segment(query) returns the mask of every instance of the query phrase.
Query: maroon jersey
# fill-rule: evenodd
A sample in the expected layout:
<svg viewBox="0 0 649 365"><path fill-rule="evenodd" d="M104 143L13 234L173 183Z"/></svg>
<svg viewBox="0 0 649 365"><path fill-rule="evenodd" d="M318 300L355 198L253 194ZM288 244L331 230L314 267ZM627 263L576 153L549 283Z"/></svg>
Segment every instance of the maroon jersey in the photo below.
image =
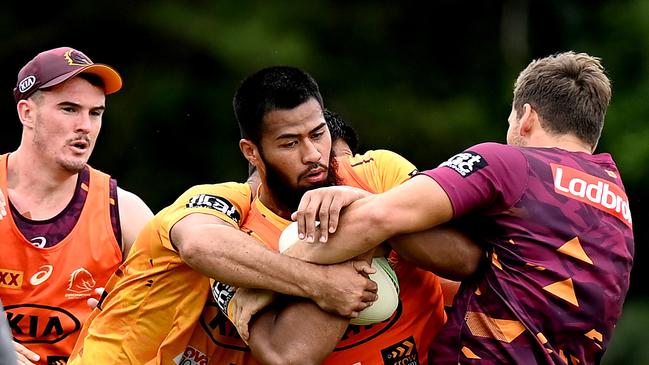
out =
<svg viewBox="0 0 649 365"><path fill-rule="evenodd" d="M526 364L541 363L591 364L599 362L610 340L628 289L634 250L631 213L619 172L610 154L593 155L554 148L531 148L485 143L470 148L424 174L436 180L448 194L456 217L473 214L486 221L484 228L476 238L486 244L490 263L474 278L463 283L446 326L436 339L429 357L432 363Z"/></svg>

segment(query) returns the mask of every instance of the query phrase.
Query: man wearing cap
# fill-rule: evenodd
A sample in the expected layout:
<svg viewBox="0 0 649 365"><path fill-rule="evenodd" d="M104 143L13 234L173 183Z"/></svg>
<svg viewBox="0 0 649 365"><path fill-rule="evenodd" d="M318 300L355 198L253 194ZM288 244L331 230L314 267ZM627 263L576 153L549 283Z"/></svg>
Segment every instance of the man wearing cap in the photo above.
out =
<svg viewBox="0 0 649 365"><path fill-rule="evenodd" d="M61 47L40 53L20 70L14 92L18 116L23 126L21 142L16 151L0 156L0 190L7 199L6 217L0 221L0 234L3 253L0 257L0 297L3 301L21 363L63 364L72 350L80 329L92 309L86 304L96 288L102 287L121 263L141 228L153 215L141 198L117 187L115 180L87 164L100 131L106 96L119 90L123 84L119 74L110 66L94 63L80 51L67 47Z"/></svg>

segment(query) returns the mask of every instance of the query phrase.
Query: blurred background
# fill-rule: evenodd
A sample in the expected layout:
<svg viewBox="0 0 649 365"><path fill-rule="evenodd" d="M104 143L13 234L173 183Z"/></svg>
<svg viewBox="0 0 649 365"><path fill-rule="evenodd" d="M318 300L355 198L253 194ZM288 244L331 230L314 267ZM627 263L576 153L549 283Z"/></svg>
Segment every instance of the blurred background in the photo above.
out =
<svg viewBox="0 0 649 365"><path fill-rule="evenodd" d="M95 61L117 67L124 79L124 89L109 97L101 136L90 163L115 177L121 187L136 193L157 212L194 184L246 179L246 164L238 149L239 136L230 101L241 79L260 68L280 64L299 66L317 78L327 107L339 113L360 132L361 150L383 148L395 150L423 169L430 168L472 144L488 140L504 142L513 84L518 73L533 59L568 50L583 51L602 58L615 90L598 152L612 152L624 178L635 222L636 259L624 313L603 364L649 364L649 294L640 279L648 274L646 243L649 229L643 225L649 212L644 205L648 198L649 130L649 0L588 1L538 0L401 2L391 1L178 1L73 1L39 3L7 2L0 14L0 64L0 154L17 148L21 131L12 96L19 69L41 50L63 46L77 47Z"/></svg>

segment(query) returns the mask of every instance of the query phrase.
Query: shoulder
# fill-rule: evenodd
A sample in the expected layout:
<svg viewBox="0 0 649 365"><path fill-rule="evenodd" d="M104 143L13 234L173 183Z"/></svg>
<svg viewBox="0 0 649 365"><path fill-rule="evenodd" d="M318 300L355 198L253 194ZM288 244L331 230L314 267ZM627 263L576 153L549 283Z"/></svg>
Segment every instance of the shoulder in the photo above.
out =
<svg viewBox="0 0 649 365"><path fill-rule="evenodd" d="M212 197L223 199L237 205L248 205L252 201L253 193L250 184L246 183L228 182L223 183L196 185L185 191L176 201L185 204L196 204L199 199L209 199Z"/></svg>
<svg viewBox="0 0 649 365"><path fill-rule="evenodd" d="M488 167L489 170L500 169L512 170L526 165L526 158L518 147L497 143L490 142L475 145L468 148L462 152L456 154L440 164L439 167L447 167L452 169L464 177L484 168Z"/></svg>
<svg viewBox="0 0 649 365"><path fill-rule="evenodd" d="M253 194L251 187L248 183L228 182L223 183L196 185L187 190L172 204L159 213L159 218L166 217L174 221L192 213L205 213L219 216L232 222L233 225L238 225L247 215L250 210Z"/></svg>
<svg viewBox="0 0 649 365"><path fill-rule="evenodd" d="M133 193L123 189L118 186L117 189L117 193L119 201L120 210L122 210L122 207L126 207L130 210L134 209L140 212L147 213L145 212L151 213L151 211L144 201L140 197Z"/></svg>
<svg viewBox="0 0 649 365"><path fill-rule="evenodd" d="M405 158L395 152L388 150L369 150L362 154L357 154L349 158L350 164L355 165L360 164L364 164L392 162L408 162Z"/></svg>

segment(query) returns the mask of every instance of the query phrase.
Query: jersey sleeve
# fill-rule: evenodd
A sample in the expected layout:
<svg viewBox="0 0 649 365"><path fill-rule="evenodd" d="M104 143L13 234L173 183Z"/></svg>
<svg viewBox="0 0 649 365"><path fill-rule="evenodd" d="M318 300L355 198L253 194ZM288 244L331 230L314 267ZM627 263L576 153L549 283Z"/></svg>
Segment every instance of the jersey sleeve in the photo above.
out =
<svg viewBox="0 0 649 365"><path fill-rule="evenodd" d="M220 183L222 184L204 185L198 185L191 188L185 192L170 206L161 211L156 218L159 222L160 228L159 232L162 236L164 246L175 251L175 249L172 245L169 237L171 228L180 220L190 214L195 213L200 213L212 215L217 217L228 223L238 229L250 210L251 198L252 193L249 185L245 183Z"/></svg>
<svg viewBox="0 0 649 365"><path fill-rule="evenodd" d="M455 218L472 211L478 211L483 214L490 215L505 211L514 205L521 197L527 185L529 176L527 159L516 147L495 143L483 143L472 147L452 157L434 169L422 172L422 174L431 177L441 186L448 196L452 204Z"/></svg>
<svg viewBox="0 0 649 365"><path fill-rule="evenodd" d="M400 155L394 152L386 150L371 150L362 155L356 155L350 159L350 163L356 174L362 177L372 190L378 193L386 191L401 184L416 174L418 169L413 164Z"/></svg>

